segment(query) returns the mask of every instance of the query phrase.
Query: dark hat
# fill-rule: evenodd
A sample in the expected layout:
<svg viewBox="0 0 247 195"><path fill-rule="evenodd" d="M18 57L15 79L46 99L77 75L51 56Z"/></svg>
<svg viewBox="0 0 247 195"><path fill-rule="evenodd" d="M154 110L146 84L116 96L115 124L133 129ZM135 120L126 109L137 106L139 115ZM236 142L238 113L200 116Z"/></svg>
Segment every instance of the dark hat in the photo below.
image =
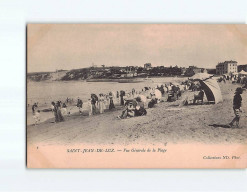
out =
<svg viewBox="0 0 247 195"><path fill-rule="evenodd" d="M244 90L240 87L236 88L236 91L234 92L238 93L242 93L243 91Z"/></svg>

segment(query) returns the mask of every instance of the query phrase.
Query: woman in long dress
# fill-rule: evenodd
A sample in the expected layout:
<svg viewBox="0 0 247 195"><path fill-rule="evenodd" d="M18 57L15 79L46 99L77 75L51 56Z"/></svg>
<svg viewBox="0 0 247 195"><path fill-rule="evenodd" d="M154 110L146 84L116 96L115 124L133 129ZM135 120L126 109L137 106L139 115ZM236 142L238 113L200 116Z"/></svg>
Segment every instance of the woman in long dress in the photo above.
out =
<svg viewBox="0 0 247 195"><path fill-rule="evenodd" d="M103 94L99 94L100 98L99 96L99 108L100 114L104 113L105 105L105 100Z"/></svg>
<svg viewBox="0 0 247 195"><path fill-rule="evenodd" d="M115 108L115 106L113 100L113 96L111 95L108 97L110 98L109 102L110 100L109 105L109 110L111 110Z"/></svg>
<svg viewBox="0 0 247 195"><path fill-rule="evenodd" d="M87 103L88 107L88 112L90 117L92 114L92 105L91 100L92 102L91 98L89 98Z"/></svg>
<svg viewBox="0 0 247 195"><path fill-rule="evenodd" d="M61 111L61 102L58 101L57 104L57 111L58 121L60 122L64 121L64 118Z"/></svg>
<svg viewBox="0 0 247 195"><path fill-rule="evenodd" d="M68 114L67 107L67 106L64 102L63 105L61 109L62 115L67 115Z"/></svg>
<svg viewBox="0 0 247 195"><path fill-rule="evenodd" d="M96 105L98 101L98 97L94 94L91 94L91 100L92 110L92 114L95 115L96 113Z"/></svg>
<svg viewBox="0 0 247 195"><path fill-rule="evenodd" d="M59 122L57 112L57 107L55 103L55 102L50 103L53 105L51 107L53 114L54 112L55 122Z"/></svg>

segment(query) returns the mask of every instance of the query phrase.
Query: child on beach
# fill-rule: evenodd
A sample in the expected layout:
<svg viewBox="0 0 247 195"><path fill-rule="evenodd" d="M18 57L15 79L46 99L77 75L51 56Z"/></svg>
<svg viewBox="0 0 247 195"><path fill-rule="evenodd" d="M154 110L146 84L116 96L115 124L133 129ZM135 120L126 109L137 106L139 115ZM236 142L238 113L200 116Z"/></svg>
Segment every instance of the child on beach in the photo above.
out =
<svg viewBox="0 0 247 195"><path fill-rule="evenodd" d="M240 112L242 112L241 110L242 98L241 96L242 92L242 88L240 87L239 86L236 90L235 95L233 101L233 108L235 116L231 123L228 125L231 127L233 126L234 122L236 122L236 126L239 127L240 116Z"/></svg>
<svg viewBox="0 0 247 195"><path fill-rule="evenodd" d="M33 117L35 121L35 125L34 123L35 126L39 124L40 120L40 110L37 111L36 110L33 116Z"/></svg>

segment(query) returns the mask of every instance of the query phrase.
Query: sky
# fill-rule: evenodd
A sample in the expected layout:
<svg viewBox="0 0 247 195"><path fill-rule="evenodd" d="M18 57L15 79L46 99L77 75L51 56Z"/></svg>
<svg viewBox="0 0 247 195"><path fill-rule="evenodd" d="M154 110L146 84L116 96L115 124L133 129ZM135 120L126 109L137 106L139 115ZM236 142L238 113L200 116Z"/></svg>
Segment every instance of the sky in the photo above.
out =
<svg viewBox="0 0 247 195"><path fill-rule="evenodd" d="M235 25L223 24L219 25L213 24L212 25L206 24L28 24L27 29L27 72L37 72L54 71L57 69L62 69L66 70L89 67L93 64L99 66L103 64L107 66L142 66L146 63L150 63L154 66L172 66L187 67L193 65L203 68L215 68L218 62L229 60L235 60L240 64L247 64L247 25L243 24Z"/></svg>

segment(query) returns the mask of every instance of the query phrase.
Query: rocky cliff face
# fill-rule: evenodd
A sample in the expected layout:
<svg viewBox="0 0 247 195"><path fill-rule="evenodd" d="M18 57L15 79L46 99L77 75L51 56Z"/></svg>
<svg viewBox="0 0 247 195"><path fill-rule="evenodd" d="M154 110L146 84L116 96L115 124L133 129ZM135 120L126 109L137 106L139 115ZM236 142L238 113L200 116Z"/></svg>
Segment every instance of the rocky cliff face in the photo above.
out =
<svg viewBox="0 0 247 195"><path fill-rule="evenodd" d="M60 71L58 72L44 72L32 73L28 73L27 76L27 80L29 81L33 81L37 82L42 81L57 81L62 80L62 79L66 74L69 71Z"/></svg>

